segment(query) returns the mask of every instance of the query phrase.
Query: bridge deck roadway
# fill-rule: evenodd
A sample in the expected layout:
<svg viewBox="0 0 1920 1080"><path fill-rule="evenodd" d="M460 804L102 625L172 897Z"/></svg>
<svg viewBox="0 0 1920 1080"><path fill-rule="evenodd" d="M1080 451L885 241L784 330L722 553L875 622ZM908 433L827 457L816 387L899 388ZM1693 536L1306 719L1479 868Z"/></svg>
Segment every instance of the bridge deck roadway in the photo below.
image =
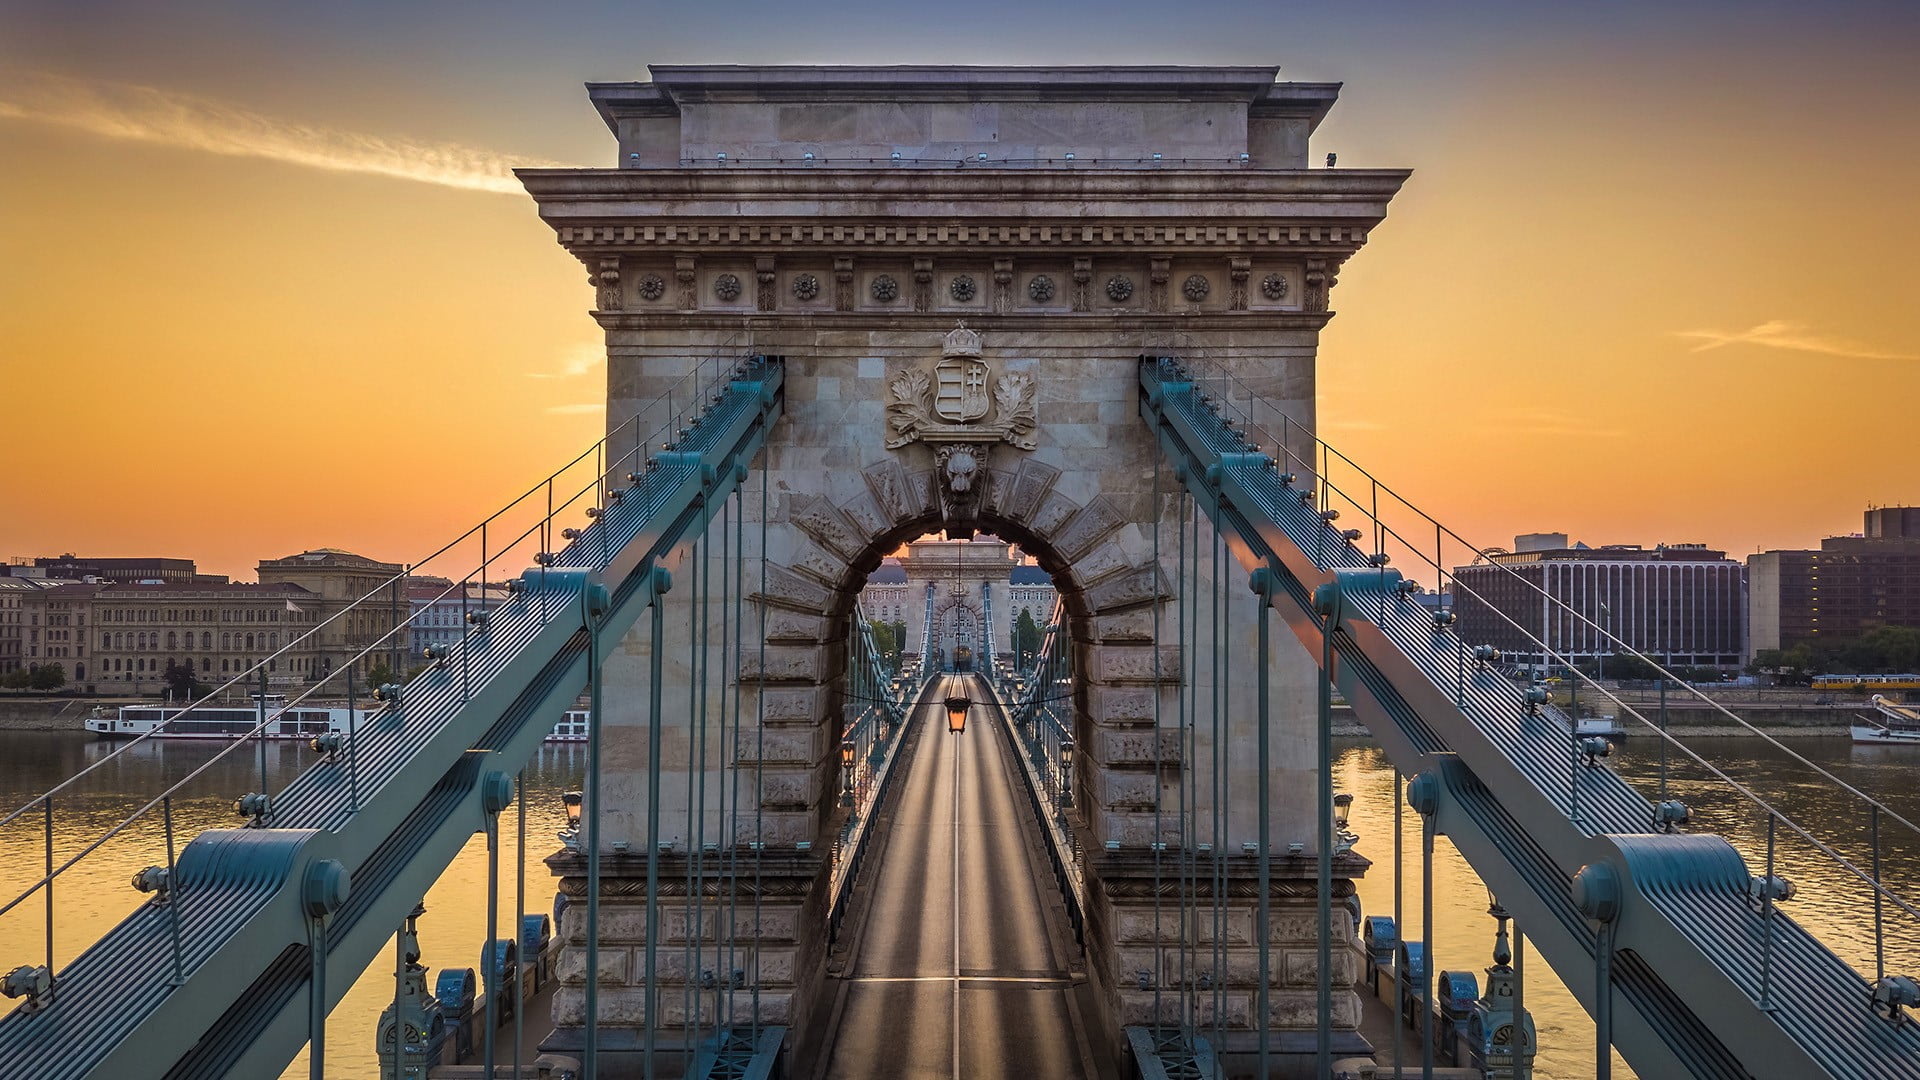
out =
<svg viewBox="0 0 1920 1080"><path fill-rule="evenodd" d="M977 675L934 678L918 703L903 783L892 795L878 859L865 882L848 953L840 959L832 1028L815 1077L858 1078L1022 1076L1042 1080L1103 1076L1080 1018L1091 1008L1084 980L1073 975L1077 951L1045 863L1036 849L1040 836L994 705L975 705L963 733L949 733L941 700L950 693L989 703L991 695Z"/></svg>

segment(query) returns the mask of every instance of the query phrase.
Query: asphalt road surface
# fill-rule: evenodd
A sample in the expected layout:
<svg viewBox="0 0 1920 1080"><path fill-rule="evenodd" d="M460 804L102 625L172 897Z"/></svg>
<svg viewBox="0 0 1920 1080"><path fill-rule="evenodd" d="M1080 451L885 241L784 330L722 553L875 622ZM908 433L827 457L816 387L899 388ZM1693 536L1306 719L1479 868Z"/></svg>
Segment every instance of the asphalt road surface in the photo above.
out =
<svg viewBox="0 0 1920 1080"><path fill-rule="evenodd" d="M1076 946L1051 890L1056 886L1033 845L1039 842L1018 763L1012 760L996 708L975 704L963 733L950 734L941 700L950 693L985 702L990 695L978 676L942 676L921 698L907 771L896 782L879 861L859 887L867 892L844 973L838 982L837 1022L821 1075L832 1078L1019 1077L1044 1080L1095 1075L1068 962Z"/></svg>

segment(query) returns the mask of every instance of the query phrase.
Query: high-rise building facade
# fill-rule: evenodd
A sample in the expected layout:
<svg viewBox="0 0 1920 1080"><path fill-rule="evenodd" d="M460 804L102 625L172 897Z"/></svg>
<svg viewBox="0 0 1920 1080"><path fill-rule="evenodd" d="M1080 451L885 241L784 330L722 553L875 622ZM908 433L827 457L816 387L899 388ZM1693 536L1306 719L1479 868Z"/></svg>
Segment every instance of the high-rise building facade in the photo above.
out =
<svg viewBox="0 0 1920 1080"><path fill-rule="evenodd" d="M1746 599L1741 564L1699 544L1547 548L1516 543L1517 552L1488 554L1486 561L1454 569L1454 604L1459 632L1469 641L1493 644L1515 664L1547 664L1552 653L1577 663L1624 651L1606 639L1610 636L1663 665L1735 667L1745 661Z"/></svg>
<svg viewBox="0 0 1920 1080"><path fill-rule="evenodd" d="M1920 627L1920 507L1886 507L1866 510L1863 534L1822 539L1819 550L1777 550L1754 554L1748 560L1751 599L1749 639L1751 651L1786 649L1803 644L1836 643L1858 638L1881 626Z"/></svg>

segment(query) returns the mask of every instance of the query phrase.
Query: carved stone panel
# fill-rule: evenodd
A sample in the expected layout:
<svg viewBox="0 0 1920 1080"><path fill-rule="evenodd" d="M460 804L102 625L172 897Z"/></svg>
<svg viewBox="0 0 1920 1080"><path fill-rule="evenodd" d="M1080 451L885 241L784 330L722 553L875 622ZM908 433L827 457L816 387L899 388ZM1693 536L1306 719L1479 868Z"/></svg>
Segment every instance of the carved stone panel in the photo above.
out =
<svg viewBox="0 0 1920 1080"><path fill-rule="evenodd" d="M918 515L920 508L914 501L903 467L897 460L890 458L865 469L863 475L880 513L892 524L899 524Z"/></svg>
<svg viewBox="0 0 1920 1080"><path fill-rule="evenodd" d="M621 277L618 259L603 259L598 261L595 277L596 291L596 305L599 310L608 311L621 310L624 306L621 288Z"/></svg>
<svg viewBox="0 0 1920 1080"><path fill-rule="evenodd" d="M821 496L813 496L795 504L790 511L790 520L820 543L846 559L853 559L865 547L864 539L833 504Z"/></svg>
<svg viewBox="0 0 1920 1080"><path fill-rule="evenodd" d="M1163 598L1171 594L1167 584L1155 567L1150 566L1117 576L1089 588L1086 593L1087 604L1094 612L1107 612L1153 601L1157 595Z"/></svg>
<svg viewBox="0 0 1920 1080"><path fill-rule="evenodd" d="M1039 509L1030 519L1030 528L1051 543L1068 519L1078 508L1078 504L1062 493L1055 491L1050 493Z"/></svg>
<svg viewBox="0 0 1920 1080"><path fill-rule="evenodd" d="M1150 259L1148 307L1152 312L1165 312L1169 310L1168 285L1171 259L1163 257Z"/></svg>
<svg viewBox="0 0 1920 1080"><path fill-rule="evenodd" d="M932 305L933 260L929 258L915 258L913 264L914 282L912 296L912 308L916 311L925 311L930 309Z"/></svg>
<svg viewBox="0 0 1920 1080"><path fill-rule="evenodd" d="M764 594L756 593L752 598L765 600L769 605L825 615L831 607L831 593L825 586L786 569L776 566L768 566L766 570L766 582Z"/></svg>
<svg viewBox="0 0 1920 1080"><path fill-rule="evenodd" d="M1177 682L1180 669L1180 651L1178 647L1164 644L1159 647L1156 667L1156 650L1151 646L1119 645L1095 646L1097 678L1112 682Z"/></svg>
<svg viewBox="0 0 1920 1080"><path fill-rule="evenodd" d="M1104 492L1085 505L1054 538L1054 547L1061 556L1070 560L1077 559L1123 522L1123 516L1115 499Z"/></svg>
<svg viewBox="0 0 1920 1080"><path fill-rule="evenodd" d="M1040 502L1050 490L1060 474L1060 470L1037 459L1028 458L1022 461L1013 481L1011 492L1002 502L1001 511L1005 516L1017 520L1031 520Z"/></svg>
<svg viewBox="0 0 1920 1080"><path fill-rule="evenodd" d="M1235 257L1230 260L1230 278L1229 309L1237 311L1248 310L1248 285L1251 269L1251 257Z"/></svg>
<svg viewBox="0 0 1920 1080"><path fill-rule="evenodd" d="M893 522L883 515L869 494L863 492L838 506L841 513L857 527L866 538L871 539L889 530Z"/></svg>
<svg viewBox="0 0 1920 1080"><path fill-rule="evenodd" d="M853 310L854 292L854 281L853 260L849 258L835 258L834 263L834 279L833 306L835 311L849 311Z"/></svg>
<svg viewBox="0 0 1920 1080"><path fill-rule="evenodd" d="M775 261L770 255L756 258L756 273L757 283L756 306L759 311L768 312L775 310L777 303L777 286L775 268Z"/></svg>
<svg viewBox="0 0 1920 1080"><path fill-rule="evenodd" d="M1072 310L1076 312L1085 312L1091 310L1092 300L1091 296L1092 260L1088 257L1078 257L1073 262L1073 279Z"/></svg>
<svg viewBox="0 0 1920 1080"><path fill-rule="evenodd" d="M696 286L695 259L691 257L676 257L675 262L675 273L679 291L678 305L681 310L690 311L695 310L698 305Z"/></svg>

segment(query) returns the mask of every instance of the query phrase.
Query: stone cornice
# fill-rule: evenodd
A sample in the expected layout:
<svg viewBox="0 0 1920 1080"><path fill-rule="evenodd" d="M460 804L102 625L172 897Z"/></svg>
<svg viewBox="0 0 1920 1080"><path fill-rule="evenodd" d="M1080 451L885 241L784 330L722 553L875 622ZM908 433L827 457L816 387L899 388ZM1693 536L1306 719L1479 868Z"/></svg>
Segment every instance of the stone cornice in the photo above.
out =
<svg viewBox="0 0 1920 1080"><path fill-rule="evenodd" d="M1305 224L1294 221L1231 223L1142 222L1090 223L1082 221L1005 224L935 222L905 223L896 220L824 221L818 219L785 221L647 221L638 224L558 225L555 231L562 246L579 256L632 253L637 250L844 253L887 251L976 255L983 249L1012 252L1020 249L1060 253L1109 249L1232 252L1282 248L1296 254L1350 255L1367 241L1369 225Z"/></svg>
<svg viewBox="0 0 1920 1080"><path fill-rule="evenodd" d="M1044 311L1021 314L1004 314L946 310L937 311L742 313L733 312L613 311L594 310L591 315L604 330L665 330L790 332L796 330L873 330L876 318L884 320L890 329L944 334L959 317L971 328L982 331L1031 331L1038 328L1109 332L1114 334L1221 330L1242 331L1253 329L1318 331L1337 313L1332 311L1281 311L1265 310L1199 313L1127 311L1113 313Z"/></svg>
<svg viewBox="0 0 1920 1080"><path fill-rule="evenodd" d="M1411 174L1409 170L1111 169L996 168L988 167L816 168L522 169L515 172L554 228L705 221L726 226L784 218L810 224L860 221L956 224L977 222L999 226L1052 221L1093 226L1160 219L1263 227L1283 218L1285 225L1371 227L1384 218L1388 202Z"/></svg>

